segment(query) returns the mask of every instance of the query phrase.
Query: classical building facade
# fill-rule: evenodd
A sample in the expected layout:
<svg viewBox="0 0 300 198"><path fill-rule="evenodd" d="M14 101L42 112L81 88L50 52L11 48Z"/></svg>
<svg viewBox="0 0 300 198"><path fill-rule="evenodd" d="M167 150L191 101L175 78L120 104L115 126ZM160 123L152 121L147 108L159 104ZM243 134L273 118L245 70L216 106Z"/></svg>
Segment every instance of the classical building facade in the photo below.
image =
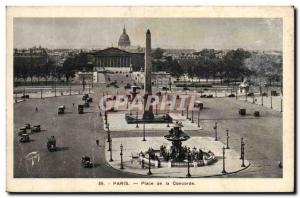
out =
<svg viewBox="0 0 300 198"><path fill-rule="evenodd" d="M125 72L138 70L143 66L144 62L144 53L142 52L133 52L122 50L118 48L111 47L106 49L97 51L93 53L94 57L94 70L97 71L109 70L110 71L123 71Z"/></svg>

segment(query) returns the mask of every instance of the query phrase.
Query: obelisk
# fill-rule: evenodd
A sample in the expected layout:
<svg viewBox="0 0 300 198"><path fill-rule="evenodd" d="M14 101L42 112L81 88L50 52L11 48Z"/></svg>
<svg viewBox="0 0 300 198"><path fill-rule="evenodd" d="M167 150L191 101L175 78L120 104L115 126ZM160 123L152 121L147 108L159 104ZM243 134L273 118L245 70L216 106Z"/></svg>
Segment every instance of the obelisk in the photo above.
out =
<svg viewBox="0 0 300 198"><path fill-rule="evenodd" d="M145 73L144 92L145 93L144 98L144 110L143 119L146 120L152 120L154 117L152 105L150 105L149 109L146 109L146 105L148 96L152 94L152 83L151 78L152 72L151 53L151 34L149 28L146 33L146 38L145 57L145 70L144 68Z"/></svg>

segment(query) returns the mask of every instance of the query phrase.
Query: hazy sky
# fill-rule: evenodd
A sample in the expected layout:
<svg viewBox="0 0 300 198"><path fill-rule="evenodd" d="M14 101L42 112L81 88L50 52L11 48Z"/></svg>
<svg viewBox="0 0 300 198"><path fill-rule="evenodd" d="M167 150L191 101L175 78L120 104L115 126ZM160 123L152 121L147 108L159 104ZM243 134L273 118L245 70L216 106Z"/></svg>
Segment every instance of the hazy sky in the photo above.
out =
<svg viewBox="0 0 300 198"><path fill-rule="evenodd" d="M152 34L152 47L171 48L191 48L196 49L209 48L222 49L241 48L259 50L282 50L282 19L235 19L225 18L221 19L195 18L173 18L171 19L161 18L68 18L14 18L14 47L19 48L28 48L34 46L40 46L50 48L103 48L113 46L117 46L118 40L124 25L130 38L132 45L137 46L138 45L143 47L145 44L145 33L148 27Z"/></svg>

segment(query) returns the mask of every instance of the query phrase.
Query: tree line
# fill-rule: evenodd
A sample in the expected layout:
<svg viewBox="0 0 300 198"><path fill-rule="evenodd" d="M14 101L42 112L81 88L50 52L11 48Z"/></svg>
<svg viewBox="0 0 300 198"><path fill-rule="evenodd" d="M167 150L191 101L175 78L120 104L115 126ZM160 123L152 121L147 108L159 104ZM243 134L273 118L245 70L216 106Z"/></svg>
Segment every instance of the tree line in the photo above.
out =
<svg viewBox="0 0 300 198"><path fill-rule="evenodd" d="M174 77L178 78L185 75L192 79L194 78L205 79L208 83L208 79L220 79L221 83L228 82L226 83L242 81L247 77L263 78L271 84L275 81L277 82L281 80L282 76L282 57L277 55L261 54L250 52L240 48L241 49L230 50L226 52L212 49L204 49L198 52L194 52L191 57L184 58L184 53L181 57L173 59L171 56L164 56L164 50L159 48L152 52L153 61L153 66L155 71L167 71Z"/></svg>
<svg viewBox="0 0 300 198"><path fill-rule="evenodd" d="M75 72L84 70L89 71L93 69L92 65L88 64L88 55L82 52L75 55L71 55L66 58L62 66L58 66L55 62L48 57L39 58L23 57L19 59L16 56L14 59L14 75L15 81L22 80L26 83L28 80L32 83L34 79L38 81L43 80L47 82L49 79L54 80L60 80L58 81L66 80L68 83L71 78L75 77Z"/></svg>

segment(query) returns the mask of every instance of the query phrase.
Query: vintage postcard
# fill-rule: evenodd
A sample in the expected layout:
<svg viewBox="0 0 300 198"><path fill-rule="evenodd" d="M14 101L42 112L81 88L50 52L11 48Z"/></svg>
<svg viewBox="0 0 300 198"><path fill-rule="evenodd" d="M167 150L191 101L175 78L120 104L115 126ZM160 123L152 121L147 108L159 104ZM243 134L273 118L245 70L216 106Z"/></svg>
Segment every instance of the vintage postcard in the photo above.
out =
<svg viewBox="0 0 300 198"><path fill-rule="evenodd" d="M294 87L294 7L288 7L60 7L7 7L7 188L8 192L210 192L295 192Z"/></svg>

